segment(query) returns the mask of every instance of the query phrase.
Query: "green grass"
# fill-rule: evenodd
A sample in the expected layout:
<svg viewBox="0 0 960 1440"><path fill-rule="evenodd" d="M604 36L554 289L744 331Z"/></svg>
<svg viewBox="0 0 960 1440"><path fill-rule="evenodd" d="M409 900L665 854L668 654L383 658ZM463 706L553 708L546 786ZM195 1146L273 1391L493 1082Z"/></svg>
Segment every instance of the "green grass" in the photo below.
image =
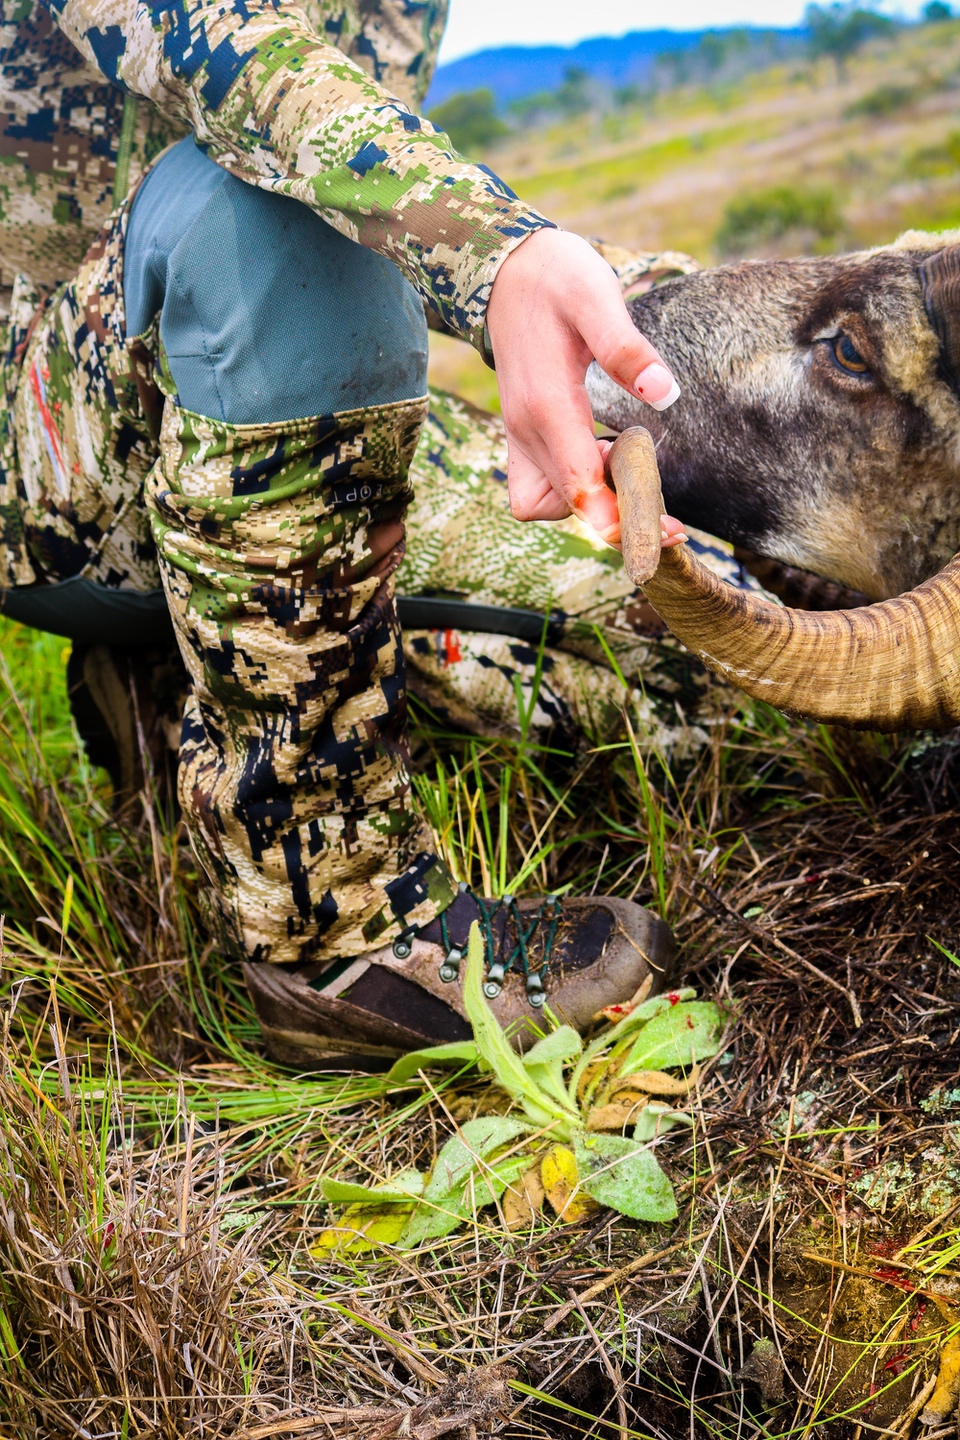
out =
<svg viewBox="0 0 960 1440"><path fill-rule="evenodd" d="M610 157L596 160L580 159L567 165L540 170L535 176L525 178L521 186L524 197L535 203L560 195L575 195L578 204L615 199L634 193L640 183L647 183L681 165L693 156L700 160L721 149L751 139L761 139L770 124L763 124L759 135L749 122L743 121L673 136L657 143L629 149Z"/></svg>
<svg viewBox="0 0 960 1440"><path fill-rule="evenodd" d="M781 936L817 966L830 963L804 936L804 907L790 924L790 883L769 877L812 870L820 847L834 844L849 863L908 774L909 746L796 725L759 706L736 707L718 690L712 740L682 766L661 755L627 712L622 733L572 754L522 725L518 739L490 741L445 732L421 712L415 723L418 793L454 872L484 890L607 891L644 900L675 925L686 969L736 1013L733 1072L722 1057L696 1096L697 1132L658 1149L682 1204L677 1228L617 1223L599 1244L544 1218L528 1236L507 1236L492 1209L465 1231L403 1261L390 1251L310 1257L328 1214L319 1189L325 1177L373 1180L412 1165L427 1169L454 1124L484 1112L484 1085L436 1075L428 1087L392 1091L376 1076L293 1077L267 1062L240 978L211 948L197 906L197 877L181 834L160 825L149 792L121 826L112 821L106 784L78 755L65 701L62 643L6 627L0 676L0 882L5 900L4 979L8 1001L0 1049L0 1346L6 1358L0 1417L19 1436L57 1436L64 1415L93 1433L178 1436L202 1423L210 1436L243 1434L279 1411L301 1419L326 1406L333 1435L359 1434L358 1403L390 1414L409 1402L404 1354L453 1378L503 1355L517 1365L510 1435L654 1434L644 1417L653 1403L659 1435L687 1426L719 1438L762 1418L749 1392L696 1380L685 1335L705 1303L722 1312L725 1353L745 1355L773 1312L794 1362L825 1366L815 1406L766 1417L767 1435L788 1437L814 1422L831 1438L845 1416L894 1415L904 1383L936 1357L936 1327L927 1322L910 1342L915 1359L864 1399L864 1370L894 1354L905 1302L879 1287L883 1324L850 1347L846 1331L829 1330L777 1280L772 1290L737 1258L745 1215L761 1220L773 1155L779 1174L778 1235L816 1202L798 1184L824 1147L885 1144L886 1131L835 1109L808 1130L781 1127L777 1087L811 1083L766 1031L780 1002L763 935ZM629 1286L614 1288L587 1328L573 1308L552 1337L545 1327L575 1292L639 1255L675 1246L642 1306ZM758 1095L746 1131L717 1117L726 1074ZM955 1263L955 1229L917 1245L917 1274L940 1275ZM722 978L751 957L768 996ZM932 956L952 937L932 912L924 918ZM597 1326L610 1364L591 1380ZM674 1336L680 1358L664 1366L657 1335ZM818 1009L809 996L795 1035L801 1042ZM698 1261L697 1236L713 1225L716 1246ZM718 917L700 907L713 894L729 907ZM893 841L889 867L902 872L902 842ZM562 1337L562 1366L547 1358ZM576 1278L554 1283L555 1266Z"/></svg>

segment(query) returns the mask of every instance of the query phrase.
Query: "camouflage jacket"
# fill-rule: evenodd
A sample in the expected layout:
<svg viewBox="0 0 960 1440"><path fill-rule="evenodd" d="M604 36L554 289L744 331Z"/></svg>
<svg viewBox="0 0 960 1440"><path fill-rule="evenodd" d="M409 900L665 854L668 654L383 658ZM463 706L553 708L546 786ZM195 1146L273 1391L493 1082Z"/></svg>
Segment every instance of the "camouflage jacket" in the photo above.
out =
<svg viewBox="0 0 960 1440"><path fill-rule="evenodd" d="M8 287L19 270L47 289L71 276L112 207L164 146L192 129L210 156L241 179L299 198L344 233L391 259L452 328L480 344L490 287L500 261L534 229L548 223L483 166L469 164L453 152L447 138L415 114L432 74L449 0L309 0L304 8L252 0L0 0L0 83L4 124L0 138L0 283Z"/></svg>

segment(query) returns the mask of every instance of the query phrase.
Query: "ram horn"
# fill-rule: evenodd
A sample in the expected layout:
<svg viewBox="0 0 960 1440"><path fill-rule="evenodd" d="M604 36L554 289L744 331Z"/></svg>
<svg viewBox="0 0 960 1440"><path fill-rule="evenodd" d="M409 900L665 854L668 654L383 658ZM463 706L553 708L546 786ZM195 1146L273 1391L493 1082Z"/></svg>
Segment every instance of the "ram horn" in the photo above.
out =
<svg viewBox="0 0 960 1440"><path fill-rule="evenodd" d="M848 611L812 612L791 610L724 583L701 564L685 544L663 552L654 576L636 580L671 631L713 672L746 693L788 713L830 723L887 731L949 728L960 724L960 557L954 559L939 574L902 596ZM654 484L659 497L659 475L653 476L634 437L608 461L620 502L626 568L633 579L629 557L638 547L631 516L638 514L637 493L648 496ZM650 509L649 500L640 508L644 514ZM624 464L628 452L634 464Z"/></svg>

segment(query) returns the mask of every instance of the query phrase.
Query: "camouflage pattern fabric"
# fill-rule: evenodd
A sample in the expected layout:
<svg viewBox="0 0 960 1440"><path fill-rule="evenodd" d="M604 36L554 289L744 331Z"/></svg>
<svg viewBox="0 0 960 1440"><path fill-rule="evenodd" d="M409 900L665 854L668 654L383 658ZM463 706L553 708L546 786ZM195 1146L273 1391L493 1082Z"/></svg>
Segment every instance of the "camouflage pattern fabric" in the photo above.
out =
<svg viewBox="0 0 960 1440"><path fill-rule="evenodd" d="M474 631L462 620L459 627L403 631L409 690L444 722L483 736L551 735L569 745L599 739L620 725L626 708L641 746L678 758L704 744L716 713L717 685L669 632L626 576L619 556L574 517L557 523L517 525L510 514L506 486L506 445L502 422L455 397L432 390L429 415L413 465L414 499L407 514L407 549L398 574L398 593L536 611L552 620L541 643ZM594 240L593 245L615 270L626 293L637 294L662 280L699 269L697 261L681 252L640 252ZM731 545L690 529L690 543L705 564L730 583L760 590L733 557Z"/></svg>
<svg viewBox="0 0 960 1440"><path fill-rule="evenodd" d="M531 726L599 734L616 719L625 700L637 708L647 741L663 745L696 743L701 668L658 635L662 627L625 579L619 558L575 522L520 526L509 516L504 481L504 438L500 423L445 395L413 401L260 427L228 425L191 413L175 402L156 333L127 338L121 288L127 205L118 210L70 282L41 304L20 281L6 341L5 383L14 403L4 422L0 495L8 585L21 586L82 576L113 591L148 592L163 583L190 683L180 747L179 795L191 837L210 882L208 910L228 953L278 962L354 955L434 916L452 898L452 882L412 801L407 767L404 663L394 597L414 474L421 493L409 512L410 556L401 575L405 591L544 611L551 616L551 644L544 652L495 635L414 632L404 637L414 688L436 709L470 728L498 734L519 728L518 689Z"/></svg>
<svg viewBox="0 0 960 1440"><path fill-rule="evenodd" d="M127 188L166 145L184 133L183 122L167 119L151 104L130 102L126 127L124 93L89 64L57 26L53 15L32 0L1 0L0 11L0 86L3 120L0 130L0 157L2 161L2 206L0 210L0 284L9 291L17 272L23 272L46 291L73 276L115 204ZM122 138L125 161L121 186L115 186Z"/></svg>
<svg viewBox="0 0 960 1440"><path fill-rule="evenodd" d="M411 112L426 90L445 16L445 0L315 0L303 10L250 0L142 6L131 0L0 0L4 183L0 222L0 302L10 315L0 353L7 403L0 424L1 581L16 588L80 576L114 591L150 592L163 583L190 683L181 738L179 792L189 831L210 882L210 913L227 950L246 959L281 961L354 955L436 915L452 898L452 883L411 800L406 758L404 663L394 596L414 454L427 399L268 426L226 426L176 404L155 332L127 339L121 299L126 205L109 214L160 150L192 128L211 157L243 180L299 199L344 233L394 261L452 329L482 348L485 306L498 265L543 220L488 171L457 158L445 138ZM631 687L650 724L685 728L680 700L696 708L697 683L677 649L656 668L655 621L624 581L619 561L575 525L517 527L505 509L500 428L441 395L417 453L421 490L408 587L551 612L551 647L539 655L502 637L412 633L406 646L419 694L472 727L516 727L518 691L535 725L605 729ZM633 681L643 672L657 693L649 704ZM628 255L631 282L650 268Z"/></svg>
<svg viewBox="0 0 960 1440"><path fill-rule="evenodd" d="M345 234L392 260L449 325L482 349L485 307L498 265L531 231L549 223L484 167L469 164L453 152L449 140L412 112L427 90L446 16L447 0L311 0L303 9L262 0L180 0L160 6L129 0L0 0L0 93L5 121L0 139L4 164L0 235L4 286L21 270L46 290L70 278L115 201L122 199L160 148L192 129L208 154L242 180L298 198Z"/></svg>
<svg viewBox="0 0 960 1440"><path fill-rule="evenodd" d="M8 586L83 576L114 590L148 591L163 582L191 683L181 739L178 789L190 835L210 882L210 915L229 954L278 961L356 954L436 915L455 893L426 826L412 806L406 760L405 688L393 576L403 548L403 512L410 498L409 466L427 405L426 398L359 412L264 426L229 426L194 415L172 402L155 334L127 340L122 303L123 206L82 265L78 277L40 308L23 336L12 428L22 474L9 467L3 494Z"/></svg>
<svg viewBox="0 0 960 1440"><path fill-rule="evenodd" d="M702 268L694 258L682 252L673 251L657 252L644 252L613 244L594 238L591 243L600 255L611 265L618 277L625 297L630 298L643 293L667 278L696 272Z"/></svg>
<svg viewBox="0 0 960 1440"><path fill-rule="evenodd" d="M127 209L125 205L82 262L76 278L39 306L23 341L12 412L15 452L4 471L4 489L10 491L3 538L7 549L7 585L20 585L79 576L115 589L149 591L160 586L156 552L143 502L143 482L156 457L161 399L154 386L150 356L142 344L126 344L120 275Z"/></svg>
<svg viewBox="0 0 960 1440"><path fill-rule="evenodd" d="M178 790L226 938L249 959L278 961L356 955L410 927L428 923L453 897L455 888L410 800L402 647L392 579L403 548L403 512L409 498L408 469L427 404L425 399L329 417L261 426L230 426L168 404L164 410L160 461L148 477L146 492L166 595L192 683L181 742Z"/></svg>
<svg viewBox="0 0 960 1440"><path fill-rule="evenodd" d="M506 440L501 422L453 396L431 390L429 414L413 465L414 499L407 513L407 548L396 579L399 593L536 611L551 619L542 644L471 631L464 620L457 629L403 630L409 690L443 720L459 728L493 737L559 731L568 743L599 738L621 723L625 706L631 714L641 745L678 757L704 744L716 708L705 669L675 640L625 574L620 557L574 517L559 522L518 524L510 514L506 485ZM758 589L724 542L690 529L690 543L704 563L730 583Z"/></svg>

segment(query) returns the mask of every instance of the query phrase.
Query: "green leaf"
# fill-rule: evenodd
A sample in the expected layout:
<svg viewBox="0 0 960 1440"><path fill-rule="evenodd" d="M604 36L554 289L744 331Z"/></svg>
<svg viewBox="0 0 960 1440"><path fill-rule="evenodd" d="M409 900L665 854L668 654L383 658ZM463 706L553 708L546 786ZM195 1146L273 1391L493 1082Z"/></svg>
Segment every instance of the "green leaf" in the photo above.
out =
<svg viewBox="0 0 960 1440"><path fill-rule="evenodd" d="M634 1127L633 1139L638 1142L646 1142L680 1124L692 1127L694 1123L693 1118L685 1112L671 1109L668 1105L656 1101L648 1103L641 1112Z"/></svg>
<svg viewBox="0 0 960 1440"><path fill-rule="evenodd" d="M599 1203L635 1219L660 1223L676 1218L678 1211L671 1184L650 1151L631 1140L615 1135L588 1135L582 1131L574 1134L573 1143L583 1189Z"/></svg>
<svg viewBox="0 0 960 1440"><path fill-rule="evenodd" d="M447 1141L440 1152L428 1183L423 1192L424 1200L440 1201L462 1190L473 1170L483 1168L477 1163L522 1134L529 1133L531 1126L518 1119L494 1115L466 1122L457 1133Z"/></svg>
<svg viewBox="0 0 960 1440"><path fill-rule="evenodd" d="M695 999L696 991L690 987L652 997L637 1007L629 1018L636 1021L647 1022L662 1012L675 1007L678 1002L687 1002Z"/></svg>
<svg viewBox="0 0 960 1440"><path fill-rule="evenodd" d="M518 1054L513 1050L482 992L483 943L478 923L474 922L471 926L463 990L464 1003L481 1057L493 1072L499 1085L519 1102L527 1116L538 1126L552 1126L557 1135L568 1134L571 1125L577 1119L577 1113L565 1096L562 1102L541 1088L530 1076Z"/></svg>
<svg viewBox="0 0 960 1440"><path fill-rule="evenodd" d="M471 1218L472 1211L462 1192L458 1198L447 1195L442 1202L431 1205L420 1203L411 1214L397 1240L398 1247L405 1249L413 1248L427 1240L440 1238L450 1233Z"/></svg>
<svg viewBox="0 0 960 1440"><path fill-rule="evenodd" d="M662 1010L643 1027L621 1066L621 1073L628 1074L640 1069L662 1069L676 1067L688 1067L696 1061L709 1058L719 1050L724 1018L718 1007L711 1002L681 1002Z"/></svg>
<svg viewBox="0 0 960 1440"><path fill-rule="evenodd" d="M602 1053L621 1043L634 1031L640 1028L657 1015L681 1002L693 999L696 994L695 990L689 988L654 997L638 1005L631 1013L620 1020L610 1029L602 1031L587 1047L572 1074L566 1090L571 1103L575 1102L581 1078L592 1061Z"/></svg>
<svg viewBox="0 0 960 1440"><path fill-rule="evenodd" d="M531 1157L528 1150L520 1154L497 1160L479 1170L474 1181L473 1191L475 1208L479 1209L500 1199L507 1186L512 1185L531 1168ZM470 1186L468 1181L464 1194L469 1199Z"/></svg>
<svg viewBox="0 0 960 1440"><path fill-rule="evenodd" d="M457 1065L477 1064L479 1060L479 1052L475 1041L464 1041L429 1047L406 1054L397 1061L385 1077L388 1083L402 1083L416 1076L420 1071L438 1065Z"/></svg>
<svg viewBox="0 0 960 1440"><path fill-rule="evenodd" d="M405 1224L397 1242L403 1248L412 1248L426 1240L440 1238L472 1218L477 1211L499 1199L508 1185L514 1184L530 1167L530 1154L522 1154L488 1164L476 1164L451 1193L430 1195L426 1192Z"/></svg>
<svg viewBox="0 0 960 1440"><path fill-rule="evenodd" d="M561 1026L537 1042L522 1058L522 1063L530 1079L538 1088L558 1102L566 1109L569 1103L568 1094L564 1076L564 1063L578 1057L584 1048L581 1038L570 1026Z"/></svg>
<svg viewBox="0 0 960 1440"><path fill-rule="evenodd" d="M525 1066L547 1065L558 1061L562 1063L581 1055L583 1044L581 1037L572 1027L565 1025L559 1027L539 1040L521 1057Z"/></svg>
<svg viewBox="0 0 960 1440"><path fill-rule="evenodd" d="M313 1258L323 1259L326 1252L332 1249L348 1251L367 1251L379 1245L396 1245L414 1209L414 1204L408 1199L405 1205L360 1203L351 1205L333 1225L323 1230L309 1251Z"/></svg>
<svg viewBox="0 0 960 1440"><path fill-rule="evenodd" d="M324 1178L320 1184L321 1193L327 1201L337 1204L357 1204L409 1202L423 1193L427 1177L416 1170L406 1170L398 1174L389 1181L370 1186Z"/></svg>

